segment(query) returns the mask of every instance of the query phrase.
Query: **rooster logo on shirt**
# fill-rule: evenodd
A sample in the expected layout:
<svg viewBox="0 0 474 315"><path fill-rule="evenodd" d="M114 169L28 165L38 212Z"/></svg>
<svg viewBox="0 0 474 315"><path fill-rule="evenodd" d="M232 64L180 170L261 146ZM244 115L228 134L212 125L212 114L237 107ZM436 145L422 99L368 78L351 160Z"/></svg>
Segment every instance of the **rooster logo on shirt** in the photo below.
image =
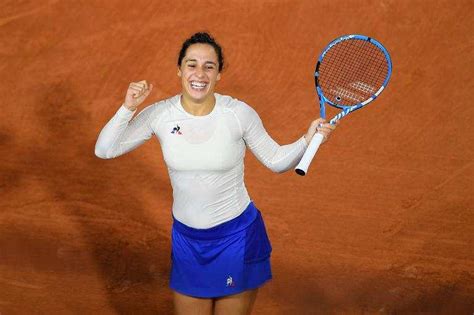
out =
<svg viewBox="0 0 474 315"><path fill-rule="evenodd" d="M182 132L180 130L180 126L178 125L176 125L171 132L173 134L175 134L182 135Z"/></svg>

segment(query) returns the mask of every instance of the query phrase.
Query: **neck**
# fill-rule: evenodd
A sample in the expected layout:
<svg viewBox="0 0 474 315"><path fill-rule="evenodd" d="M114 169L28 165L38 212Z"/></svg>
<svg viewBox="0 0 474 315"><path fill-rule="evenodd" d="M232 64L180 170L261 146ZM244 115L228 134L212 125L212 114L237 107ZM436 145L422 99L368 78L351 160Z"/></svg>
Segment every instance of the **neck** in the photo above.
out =
<svg viewBox="0 0 474 315"><path fill-rule="evenodd" d="M190 113L191 115L198 116L204 116L212 112L216 102L215 97L212 93L212 95L201 102L196 102L185 95L183 94L181 97L181 103L186 112Z"/></svg>

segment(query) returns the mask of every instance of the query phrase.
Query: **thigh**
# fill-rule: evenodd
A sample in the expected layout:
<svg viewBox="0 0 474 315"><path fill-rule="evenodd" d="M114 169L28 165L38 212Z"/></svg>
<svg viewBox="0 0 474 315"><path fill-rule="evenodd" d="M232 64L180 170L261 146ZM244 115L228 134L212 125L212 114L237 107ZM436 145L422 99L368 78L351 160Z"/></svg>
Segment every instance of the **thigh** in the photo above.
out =
<svg viewBox="0 0 474 315"><path fill-rule="evenodd" d="M181 294L173 290L174 307L176 315L212 315L213 309L213 299L199 298L193 297Z"/></svg>
<svg viewBox="0 0 474 315"><path fill-rule="evenodd" d="M238 294L232 295L227 296L215 299L214 306L214 315L246 315L250 314L257 296L258 289L253 290L249 290Z"/></svg>

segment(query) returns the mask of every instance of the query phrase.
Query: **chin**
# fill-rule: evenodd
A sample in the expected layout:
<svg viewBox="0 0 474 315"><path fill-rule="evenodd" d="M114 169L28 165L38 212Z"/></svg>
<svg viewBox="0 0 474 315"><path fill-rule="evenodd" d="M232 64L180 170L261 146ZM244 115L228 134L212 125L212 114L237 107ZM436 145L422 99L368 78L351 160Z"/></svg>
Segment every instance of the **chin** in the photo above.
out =
<svg viewBox="0 0 474 315"><path fill-rule="evenodd" d="M200 92L196 91L190 91L188 90L186 94L192 101L197 103L201 103L207 100L208 98L213 96L214 95L214 91L204 91Z"/></svg>

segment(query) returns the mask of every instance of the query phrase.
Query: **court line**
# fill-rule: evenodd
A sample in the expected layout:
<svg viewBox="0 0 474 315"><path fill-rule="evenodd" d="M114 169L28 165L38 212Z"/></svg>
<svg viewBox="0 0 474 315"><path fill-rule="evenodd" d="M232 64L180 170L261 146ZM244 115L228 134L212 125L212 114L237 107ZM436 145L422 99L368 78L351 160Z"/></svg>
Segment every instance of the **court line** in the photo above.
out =
<svg viewBox="0 0 474 315"><path fill-rule="evenodd" d="M44 8L52 5L58 2L60 0L50 0L47 4L31 10L12 16L1 19L0 20L0 27L8 23L17 19L25 17L31 15Z"/></svg>

